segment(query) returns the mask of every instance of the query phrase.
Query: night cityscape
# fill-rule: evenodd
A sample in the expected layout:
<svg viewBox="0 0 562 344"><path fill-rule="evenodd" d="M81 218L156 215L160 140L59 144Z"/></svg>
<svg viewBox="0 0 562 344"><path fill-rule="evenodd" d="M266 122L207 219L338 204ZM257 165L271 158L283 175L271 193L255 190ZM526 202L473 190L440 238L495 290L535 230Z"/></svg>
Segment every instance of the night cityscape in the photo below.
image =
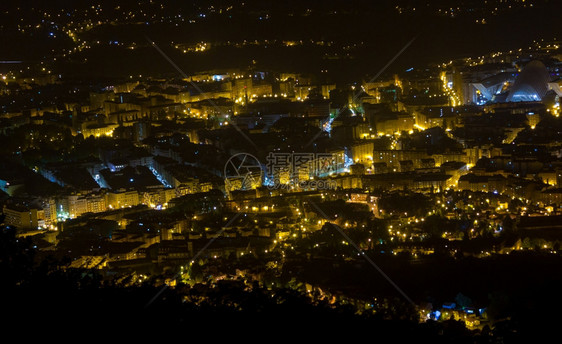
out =
<svg viewBox="0 0 562 344"><path fill-rule="evenodd" d="M166 1L160 0L6 1L0 7L0 309L9 319L5 328L46 329L52 334L83 327L93 334L120 332L177 332L197 338L197 331L227 338L253 338L264 328L273 338L303 334L331 338L332 333L374 341L452 343L536 343L559 336L562 278L562 24L562 2L555 0L329 0L325 1L221 0Z"/></svg>

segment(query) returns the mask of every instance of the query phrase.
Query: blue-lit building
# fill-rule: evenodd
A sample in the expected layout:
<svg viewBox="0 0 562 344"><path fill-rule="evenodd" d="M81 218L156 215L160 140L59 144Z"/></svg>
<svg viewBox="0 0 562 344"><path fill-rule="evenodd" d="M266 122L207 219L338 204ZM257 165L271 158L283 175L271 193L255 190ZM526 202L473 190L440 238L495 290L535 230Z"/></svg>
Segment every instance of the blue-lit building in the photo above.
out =
<svg viewBox="0 0 562 344"><path fill-rule="evenodd" d="M558 82L553 82L552 78L547 68L541 61L533 60L523 67L522 72L501 72L478 81L470 83L472 93L469 102L479 105L483 105L487 103L537 102L543 101L550 92L558 96L562 95Z"/></svg>
<svg viewBox="0 0 562 344"><path fill-rule="evenodd" d="M536 101L541 101L548 91L549 89L550 76L546 66L541 62L536 60L527 64L515 80L513 85L510 89L506 100L507 102Z"/></svg>

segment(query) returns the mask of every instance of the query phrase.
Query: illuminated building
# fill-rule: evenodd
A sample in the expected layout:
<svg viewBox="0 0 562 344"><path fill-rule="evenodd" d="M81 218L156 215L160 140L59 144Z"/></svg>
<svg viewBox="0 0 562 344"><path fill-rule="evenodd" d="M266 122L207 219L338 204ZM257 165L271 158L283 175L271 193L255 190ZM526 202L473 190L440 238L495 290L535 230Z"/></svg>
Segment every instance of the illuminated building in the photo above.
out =
<svg viewBox="0 0 562 344"><path fill-rule="evenodd" d="M41 205L43 209L44 213L45 225L48 227L53 226L56 224L57 218L57 214L56 203L54 199L50 198L44 200L42 200Z"/></svg>
<svg viewBox="0 0 562 344"><path fill-rule="evenodd" d="M234 79L232 82L232 89L231 98L234 99L241 98L243 99L246 104L249 96L250 98L252 94L250 90L252 87L253 83L251 78L244 78L242 79Z"/></svg>
<svg viewBox="0 0 562 344"><path fill-rule="evenodd" d="M118 123L124 126L129 126L141 119L142 117L140 110L133 109L131 110L122 110L115 112L110 113L107 117L107 121L110 123Z"/></svg>
<svg viewBox="0 0 562 344"><path fill-rule="evenodd" d="M126 207L136 206L136 205L140 204L139 195L137 191L135 190L126 191L122 189L108 192L107 197L108 207L115 209Z"/></svg>
<svg viewBox="0 0 562 344"><path fill-rule="evenodd" d="M514 83L515 77L515 71L511 72L501 72L487 77L482 80L477 81L470 84L472 92L469 97L468 102L473 104L482 105L490 101L495 100L496 96L506 91L510 84Z"/></svg>
<svg viewBox="0 0 562 344"><path fill-rule="evenodd" d="M536 102L543 101L548 92L552 90L559 96L562 95L558 82L552 83L549 72L544 64L541 61L535 60L530 62L518 73L516 69L503 71L488 76L480 80L469 82L471 92L466 101L478 105L483 105L488 103Z"/></svg>
<svg viewBox="0 0 562 344"><path fill-rule="evenodd" d="M194 193L199 191L199 179L193 177L188 166L176 164L174 165L170 165L161 170L162 172L162 176L169 184L173 188L186 190L186 193Z"/></svg>
<svg viewBox="0 0 562 344"><path fill-rule="evenodd" d="M542 62L535 60L526 65L521 73L517 77L511 89L510 90L506 100L508 102L533 101L541 101L549 89L548 84L550 80L550 76L545 66Z"/></svg>
<svg viewBox="0 0 562 344"><path fill-rule="evenodd" d="M12 205L4 205L3 209L3 213L5 217L4 221L6 225L14 226L21 229L37 229L40 227L45 227L45 215L43 210L31 207L16 205L10 204Z"/></svg>
<svg viewBox="0 0 562 344"><path fill-rule="evenodd" d="M464 106L462 107L431 107L418 111L414 111L414 115L416 124L416 128L427 128L440 127L447 130L447 129L451 130L463 126L464 119L480 114L481 110L473 106Z"/></svg>
<svg viewBox="0 0 562 344"><path fill-rule="evenodd" d="M505 188L507 183L506 178L501 175L488 176L486 175L476 175L471 173L461 176L458 181L458 190L467 190L475 192L497 192L502 193Z"/></svg>
<svg viewBox="0 0 562 344"><path fill-rule="evenodd" d="M181 240L162 240L158 246L157 260L160 263L167 261L173 261L184 262L193 256L193 246L192 242Z"/></svg>
<svg viewBox="0 0 562 344"><path fill-rule="evenodd" d="M363 186L363 181L362 176L358 176L349 174L350 175L346 175L330 177L329 180L331 183L335 182L334 186L336 186L336 188L343 189L362 189L364 185Z"/></svg>
<svg viewBox="0 0 562 344"><path fill-rule="evenodd" d="M90 194L79 194L69 195L63 198L59 202L60 206L62 206L62 211L69 214L67 215L71 218L75 218L80 216L86 213L96 213L103 212L107 210L107 206L106 195L101 193L99 194L90 193Z"/></svg>
<svg viewBox="0 0 562 344"><path fill-rule="evenodd" d="M371 140L371 142L361 142L351 145L350 149L351 153L351 157L355 163L359 163L364 165L365 167L370 168L373 162L373 155L374 144Z"/></svg>
<svg viewBox="0 0 562 344"><path fill-rule="evenodd" d="M135 99L128 96L132 99L123 98L119 98L119 101L114 101L112 100L108 101L104 101L103 104L104 114L107 116L113 113L132 111L142 111L142 104L134 103Z"/></svg>
<svg viewBox="0 0 562 344"><path fill-rule="evenodd" d="M426 150L374 150L373 155L374 163L385 163L391 171L397 172L399 169L400 161L412 161L414 169L423 168L425 159L433 159L435 166L439 167L444 163L457 161L467 163L468 157L464 152L453 152L429 155Z"/></svg>
<svg viewBox="0 0 562 344"><path fill-rule="evenodd" d="M540 195L540 201L545 205L549 205L554 204L558 205L562 203L562 189L558 188L551 188L553 189L548 189L541 192Z"/></svg>
<svg viewBox="0 0 562 344"><path fill-rule="evenodd" d="M154 190L149 190L142 193L142 202L152 208L161 208L168 203L168 201L177 196L176 194L176 190L174 189L161 188Z"/></svg>
<svg viewBox="0 0 562 344"><path fill-rule="evenodd" d="M401 89L402 83L396 74L393 79L384 80L380 81L364 82L362 84L362 89L369 95L375 98L377 103L380 102L389 101L388 97L384 97L383 94L387 91L395 91L396 88ZM391 98L395 98L397 93L394 93Z"/></svg>
<svg viewBox="0 0 562 344"><path fill-rule="evenodd" d="M452 176L441 172L438 168L437 170L422 173L414 172L407 172L385 173L363 176L362 181L364 187L371 191L384 189L385 190L401 190L405 189L416 190L431 190L439 192L445 189L450 184L449 181Z"/></svg>
<svg viewBox="0 0 562 344"><path fill-rule="evenodd" d="M406 131L410 131L414 129L415 121L413 116L407 113L392 113L385 116L382 116L377 119L375 123L376 132L384 134L391 135L397 132Z"/></svg>
<svg viewBox="0 0 562 344"><path fill-rule="evenodd" d="M118 127L118 124L112 123L108 124L106 124L90 125L82 129L81 134L86 138L90 136L98 137L103 136L111 136L113 135L113 131Z"/></svg>

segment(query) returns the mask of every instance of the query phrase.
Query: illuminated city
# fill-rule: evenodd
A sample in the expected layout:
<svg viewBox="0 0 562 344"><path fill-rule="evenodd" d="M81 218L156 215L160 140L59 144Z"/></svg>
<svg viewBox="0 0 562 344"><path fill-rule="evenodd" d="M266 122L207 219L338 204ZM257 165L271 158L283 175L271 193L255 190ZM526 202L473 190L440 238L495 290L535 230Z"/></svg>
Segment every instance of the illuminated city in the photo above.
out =
<svg viewBox="0 0 562 344"><path fill-rule="evenodd" d="M539 342L538 336L555 331L562 284L562 122L560 104L562 93L562 28L558 25L562 4L547 0L429 1L402 0L264 1L198 0L184 3L160 0L13 2L0 7L0 172L2 308L21 327L91 324L100 331L126 324L183 331L185 325L218 323L274 324L282 328L292 322L308 330L311 321L348 322L370 339L375 332L394 341L490 343Z"/></svg>

